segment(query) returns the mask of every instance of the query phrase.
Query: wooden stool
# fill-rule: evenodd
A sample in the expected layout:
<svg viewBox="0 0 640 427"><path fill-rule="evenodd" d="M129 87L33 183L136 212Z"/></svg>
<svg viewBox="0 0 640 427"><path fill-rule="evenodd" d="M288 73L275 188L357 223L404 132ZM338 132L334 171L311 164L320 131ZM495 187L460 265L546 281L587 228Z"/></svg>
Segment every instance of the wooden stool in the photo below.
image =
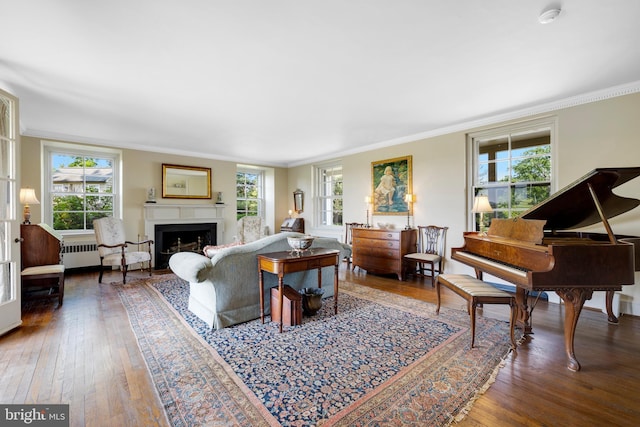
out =
<svg viewBox="0 0 640 427"><path fill-rule="evenodd" d="M516 317L516 305L515 296L509 293L496 288L488 283L487 283L468 275L452 274L439 274L435 283L437 298L437 302L436 313L439 314L441 302L440 293L440 285L443 285L450 289L467 300L467 310L471 319L471 348L473 348L475 339L475 329L476 307L480 304L508 304L511 310L510 319L510 336L512 348L515 352L516 346L514 334L514 329Z"/></svg>
<svg viewBox="0 0 640 427"><path fill-rule="evenodd" d="M283 285L283 295L282 324L285 326L296 326L302 324L302 295L294 289L288 285ZM271 288L271 320L274 322L280 322L279 295L279 289L278 286Z"/></svg>

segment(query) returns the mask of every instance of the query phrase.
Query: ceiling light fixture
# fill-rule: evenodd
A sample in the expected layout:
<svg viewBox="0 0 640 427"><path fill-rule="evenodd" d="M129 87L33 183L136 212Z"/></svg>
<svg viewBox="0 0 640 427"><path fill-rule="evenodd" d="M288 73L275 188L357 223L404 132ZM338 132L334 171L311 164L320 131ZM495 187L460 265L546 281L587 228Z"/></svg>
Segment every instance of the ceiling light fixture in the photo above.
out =
<svg viewBox="0 0 640 427"><path fill-rule="evenodd" d="M541 14L538 19L541 24L547 24L552 22L557 18L561 11L561 9L557 9L553 8L555 9L549 9L541 13Z"/></svg>

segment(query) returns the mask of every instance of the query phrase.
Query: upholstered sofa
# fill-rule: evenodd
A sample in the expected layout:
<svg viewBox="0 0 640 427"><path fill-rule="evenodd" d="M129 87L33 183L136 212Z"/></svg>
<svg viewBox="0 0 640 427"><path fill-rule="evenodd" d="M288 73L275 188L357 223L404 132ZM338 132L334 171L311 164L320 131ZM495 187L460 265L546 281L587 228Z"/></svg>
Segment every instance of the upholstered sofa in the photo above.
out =
<svg viewBox="0 0 640 427"><path fill-rule="evenodd" d="M269 236L247 244L228 247L219 250L210 258L196 253L184 252L174 254L169 261L170 268L175 274L189 283L189 310L204 321L209 327L217 329L260 318L259 280L257 262L257 254L290 250L287 240L287 236L302 236L303 234L292 232L287 232ZM285 275L284 283L298 290L305 287L317 287L317 270L310 270ZM324 248L340 250L339 260L351 255L349 247L332 238L318 238L314 240L312 248ZM325 298L333 295L333 282L334 268L325 266L322 270L322 283ZM265 313L269 313L270 289L278 284L276 275L264 272Z"/></svg>

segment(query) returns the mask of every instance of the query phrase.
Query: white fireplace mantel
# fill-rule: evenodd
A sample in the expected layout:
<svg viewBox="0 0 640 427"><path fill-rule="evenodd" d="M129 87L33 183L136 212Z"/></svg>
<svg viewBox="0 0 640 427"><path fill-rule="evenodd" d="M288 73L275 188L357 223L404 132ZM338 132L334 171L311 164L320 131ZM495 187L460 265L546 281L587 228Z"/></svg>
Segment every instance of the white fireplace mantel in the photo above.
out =
<svg viewBox="0 0 640 427"><path fill-rule="evenodd" d="M226 205L222 204L163 204L145 203L144 209L145 234L149 238L153 239L155 234L155 225L176 224L216 223L216 241L220 244L224 242L224 209ZM155 265L155 259L151 261Z"/></svg>

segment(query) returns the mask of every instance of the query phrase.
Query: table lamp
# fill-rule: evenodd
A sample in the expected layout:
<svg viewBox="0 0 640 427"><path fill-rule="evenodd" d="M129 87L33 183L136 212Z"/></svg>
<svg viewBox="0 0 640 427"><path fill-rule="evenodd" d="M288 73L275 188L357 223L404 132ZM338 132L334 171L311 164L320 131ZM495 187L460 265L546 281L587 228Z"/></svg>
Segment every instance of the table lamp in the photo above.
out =
<svg viewBox="0 0 640 427"><path fill-rule="evenodd" d="M479 226L480 230L480 234L485 235L484 228L484 219L483 217L484 213L489 213L493 212L493 210L486 195L480 195L475 197L472 212L475 213L480 213L480 221Z"/></svg>
<svg viewBox="0 0 640 427"><path fill-rule="evenodd" d="M366 212L366 228L368 228L370 227L369 220L369 207L372 202L372 197L370 196L365 196Z"/></svg>
<svg viewBox="0 0 640 427"><path fill-rule="evenodd" d="M405 195L404 200L407 204L407 224L405 228L407 230L411 229L410 222L411 205L414 201L414 199L413 194L408 193L406 194Z"/></svg>
<svg viewBox="0 0 640 427"><path fill-rule="evenodd" d="M24 208L23 213L24 220L23 224L30 224L30 219L31 215L30 208L29 204L35 205L40 204L35 194L34 189L30 188L22 188L19 195L20 203L24 204Z"/></svg>

